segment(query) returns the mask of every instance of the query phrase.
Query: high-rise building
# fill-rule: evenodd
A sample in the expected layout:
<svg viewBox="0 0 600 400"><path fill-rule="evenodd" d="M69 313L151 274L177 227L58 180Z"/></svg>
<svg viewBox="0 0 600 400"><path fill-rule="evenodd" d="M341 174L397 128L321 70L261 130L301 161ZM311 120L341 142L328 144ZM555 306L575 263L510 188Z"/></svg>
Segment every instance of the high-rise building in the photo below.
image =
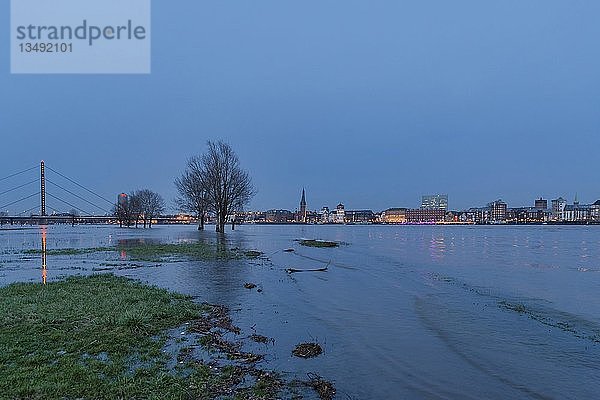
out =
<svg viewBox="0 0 600 400"><path fill-rule="evenodd" d="M553 220L559 220L562 218L562 214L567 204L567 202L564 198L560 197L558 199L554 199L551 201L552 217Z"/></svg>
<svg viewBox="0 0 600 400"><path fill-rule="evenodd" d="M489 208L490 206L491 212L491 220L494 221L505 221L507 217L507 208L508 210L507 204L501 200L496 200L488 205Z"/></svg>
<svg viewBox="0 0 600 400"><path fill-rule="evenodd" d="M541 210L546 210L548 207L548 202L547 200L540 197L540 198L535 200L535 208Z"/></svg>
<svg viewBox="0 0 600 400"><path fill-rule="evenodd" d="M122 209L126 208L128 201L128 195L124 193L118 194L117 205Z"/></svg>
<svg viewBox="0 0 600 400"><path fill-rule="evenodd" d="M422 196L422 200L421 207L423 209L435 209L447 211L448 207L448 195L444 194L436 194L434 195L426 195Z"/></svg>

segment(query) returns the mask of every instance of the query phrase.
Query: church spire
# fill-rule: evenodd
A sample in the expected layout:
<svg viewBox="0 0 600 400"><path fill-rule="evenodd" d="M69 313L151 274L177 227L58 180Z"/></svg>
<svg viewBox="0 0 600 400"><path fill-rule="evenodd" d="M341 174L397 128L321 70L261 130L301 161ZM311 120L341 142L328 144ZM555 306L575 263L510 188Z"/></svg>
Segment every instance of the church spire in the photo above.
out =
<svg viewBox="0 0 600 400"><path fill-rule="evenodd" d="M302 194L302 195L300 203L300 213L299 218L301 222L307 222L307 214L306 205L305 190L303 187Z"/></svg>

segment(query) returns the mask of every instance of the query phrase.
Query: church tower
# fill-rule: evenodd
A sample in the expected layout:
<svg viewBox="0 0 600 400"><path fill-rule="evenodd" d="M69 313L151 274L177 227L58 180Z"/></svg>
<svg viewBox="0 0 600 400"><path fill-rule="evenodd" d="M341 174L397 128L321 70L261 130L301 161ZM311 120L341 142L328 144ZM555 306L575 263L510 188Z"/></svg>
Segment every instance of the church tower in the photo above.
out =
<svg viewBox="0 0 600 400"><path fill-rule="evenodd" d="M306 206L305 191L303 187L302 194L302 195L300 203L300 221L306 223L307 221L307 213Z"/></svg>

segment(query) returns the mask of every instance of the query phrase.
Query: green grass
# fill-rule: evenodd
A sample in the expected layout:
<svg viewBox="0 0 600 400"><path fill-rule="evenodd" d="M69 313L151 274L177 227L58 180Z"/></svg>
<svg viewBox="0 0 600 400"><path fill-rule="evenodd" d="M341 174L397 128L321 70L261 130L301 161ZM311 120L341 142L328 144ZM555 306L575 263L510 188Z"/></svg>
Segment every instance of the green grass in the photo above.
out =
<svg viewBox="0 0 600 400"><path fill-rule="evenodd" d="M188 297L111 275L96 275L89 277L74 277L47 285L35 284L14 284L0 289L0 388L2 398L28 399L81 398L91 399L140 398L147 399L209 399L228 389L229 378L226 371L215 371L202 363L189 364L186 375L166 369L167 361L174 356L162 352L169 330L197 318L206 310L206 306L196 304Z"/></svg>
<svg viewBox="0 0 600 400"><path fill-rule="evenodd" d="M300 245L309 247L326 248L332 248L339 247L340 243L332 241L317 240L309 239L311 240L305 239L301 240L299 240Z"/></svg>
<svg viewBox="0 0 600 400"><path fill-rule="evenodd" d="M174 257L198 260L222 260L248 258L256 258L262 253L251 251L244 251L237 249L228 249L214 245L200 242L195 242L191 243L163 244L141 244L130 246L120 247L119 250L125 251L129 260L159 262L168 261Z"/></svg>

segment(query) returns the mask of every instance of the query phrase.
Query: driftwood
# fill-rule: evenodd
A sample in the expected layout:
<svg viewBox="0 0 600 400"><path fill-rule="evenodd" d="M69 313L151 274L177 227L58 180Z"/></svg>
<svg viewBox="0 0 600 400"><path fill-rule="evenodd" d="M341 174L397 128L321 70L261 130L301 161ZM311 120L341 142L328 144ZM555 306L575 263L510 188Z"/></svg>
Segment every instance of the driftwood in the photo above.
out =
<svg viewBox="0 0 600 400"><path fill-rule="evenodd" d="M326 272L330 263L329 261L326 266L322 268L312 269L305 269L287 268L286 271L287 273L292 274L290 273L305 272Z"/></svg>

